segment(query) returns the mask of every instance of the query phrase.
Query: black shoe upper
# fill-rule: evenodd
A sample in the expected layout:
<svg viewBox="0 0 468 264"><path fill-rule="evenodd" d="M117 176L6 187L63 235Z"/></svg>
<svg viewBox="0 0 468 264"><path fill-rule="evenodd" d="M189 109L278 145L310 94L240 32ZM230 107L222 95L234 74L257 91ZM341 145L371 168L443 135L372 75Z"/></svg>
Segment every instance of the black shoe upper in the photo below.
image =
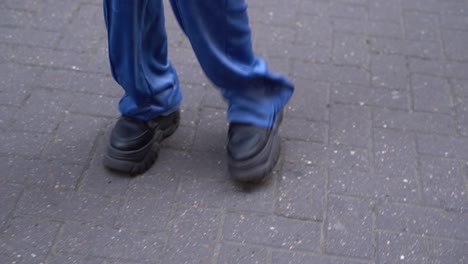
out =
<svg viewBox="0 0 468 264"><path fill-rule="evenodd" d="M149 123L144 121L129 118L125 117L121 117L117 122L111 133L110 142L111 146L117 149L126 151L139 149L149 143L152 139L154 135L155 131L154 127L150 127Z"/></svg>
<svg viewBox="0 0 468 264"><path fill-rule="evenodd" d="M272 129L260 127L254 125L238 123L231 123L229 127L228 135L228 139L227 150L230 157L235 160L245 160L253 157L261 151L262 151L268 140L271 130Z"/></svg>

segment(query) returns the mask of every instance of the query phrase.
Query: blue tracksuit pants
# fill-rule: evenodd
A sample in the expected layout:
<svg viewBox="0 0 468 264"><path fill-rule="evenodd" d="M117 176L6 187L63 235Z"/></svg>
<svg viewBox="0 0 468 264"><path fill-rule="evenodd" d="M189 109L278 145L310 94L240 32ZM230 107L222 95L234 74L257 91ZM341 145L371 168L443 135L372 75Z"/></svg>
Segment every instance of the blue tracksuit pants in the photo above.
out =
<svg viewBox="0 0 468 264"><path fill-rule="evenodd" d="M228 105L228 122L236 122L249 123L264 127L272 127L277 115L288 101L294 90L292 83L284 77L268 70L264 60L254 55L252 49L250 28L248 23L247 6L244 0L171 0L172 8L181 27L189 39L201 66L207 76L220 90ZM162 0L104 0L104 15L108 32L109 56L113 77L123 88L125 92L119 104L119 110L123 115L143 120L149 119L172 112L179 107L182 97L177 75L167 56L167 43Z"/></svg>

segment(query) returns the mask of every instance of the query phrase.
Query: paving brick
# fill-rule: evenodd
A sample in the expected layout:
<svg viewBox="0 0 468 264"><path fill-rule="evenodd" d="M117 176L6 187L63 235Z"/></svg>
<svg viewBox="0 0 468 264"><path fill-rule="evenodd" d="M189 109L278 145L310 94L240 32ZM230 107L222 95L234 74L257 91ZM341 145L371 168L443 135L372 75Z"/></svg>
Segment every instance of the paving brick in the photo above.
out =
<svg viewBox="0 0 468 264"><path fill-rule="evenodd" d="M465 136L468 136L468 99L459 99L458 98L456 107L457 121L457 125L460 133Z"/></svg>
<svg viewBox="0 0 468 264"><path fill-rule="evenodd" d="M411 183L415 180L417 159L416 158L416 149L414 137L408 134L387 130L374 130L374 158L375 172L389 176L395 176L404 175L404 183Z"/></svg>
<svg viewBox="0 0 468 264"><path fill-rule="evenodd" d="M115 97L109 97L101 95L81 94L75 93L77 94L73 94L75 98L69 109L70 113L75 113L91 115L107 117L115 117L120 115L118 109L118 103L119 99Z"/></svg>
<svg viewBox="0 0 468 264"><path fill-rule="evenodd" d="M177 200L178 202L189 205L216 208L222 208L227 210L260 212L265 213L273 213L275 189L273 183L269 183L257 188L250 188L234 184L229 179L226 172L224 174L217 177L218 179L203 178L195 176L190 176L190 178L183 179L180 184ZM276 179L275 171L271 177ZM195 172L193 175L204 175Z"/></svg>
<svg viewBox="0 0 468 264"><path fill-rule="evenodd" d="M18 155L30 157L37 157L49 141L51 137L50 135L34 133L26 132L14 132L0 132L0 142L5 142L0 145L0 153L10 155Z"/></svg>
<svg viewBox="0 0 468 264"><path fill-rule="evenodd" d="M276 212L281 215L291 218L302 219L307 219L315 221L323 221L325 178L325 172L321 169L316 167L306 166L305 164L293 165L288 163L283 166L283 171L278 180L278 199L276 203L277 207Z"/></svg>
<svg viewBox="0 0 468 264"><path fill-rule="evenodd" d="M330 46L331 40L330 35L332 29L327 17L317 16L312 16L307 14L303 14L299 13L295 20L296 30L296 34L295 43L308 44L317 45Z"/></svg>
<svg viewBox="0 0 468 264"><path fill-rule="evenodd" d="M368 15L368 11L366 7L364 6L339 3L337 3L336 2L331 4L329 8L329 16L332 17L339 17L356 19L361 20L366 20L366 19Z"/></svg>
<svg viewBox="0 0 468 264"><path fill-rule="evenodd" d="M359 106L332 105L330 109L330 143L339 145L341 144L349 146L360 147L364 148L368 146L371 129L371 121L370 123L371 112L367 107Z"/></svg>
<svg viewBox="0 0 468 264"><path fill-rule="evenodd" d="M53 1L54 8L51 9L48 4L42 4L41 6L35 7L33 11L33 15L30 20L29 27L46 31L50 31L59 32L63 30L69 23L69 21L75 13L78 8L80 4L79 1L72 1L68 0L66 1ZM29 2L27 9L35 5L31 5L30 0L25 2ZM74 30L75 32L80 30Z"/></svg>
<svg viewBox="0 0 468 264"><path fill-rule="evenodd" d="M158 185L148 186L132 186L129 191L125 205L121 213L118 224L123 227L128 228L147 231L150 230L157 231L161 231L165 230L167 224L172 210L172 205L177 187L177 182L173 178L159 177Z"/></svg>
<svg viewBox="0 0 468 264"><path fill-rule="evenodd" d="M354 104L362 106L372 106L392 108L397 109L408 110L409 95L408 91L402 90L381 88L377 87L371 87L356 85L332 84L330 90L330 101L349 104Z"/></svg>
<svg viewBox="0 0 468 264"><path fill-rule="evenodd" d="M48 253L60 228L60 223L47 220L26 218L14 218L9 224L5 230L1 233L0 242L0 254L6 255L9 259L10 263L40 263Z"/></svg>
<svg viewBox="0 0 468 264"><path fill-rule="evenodd" d="M75 188L78 181L81 176L83 168L82 166L74 164L69 164L60 162L37 159L32 159L16 158L11 161L11 168L9 173L6 173L5 177L9 182L34 186L46 186L51 187L72 189Z"/></svg>
<svg viewBox="0 0 468 264"><path fill-rule="evenodd" d="M468 75L468 64L467 62L463 62L449 61L444 65L445 67L446 76L449 77L453 78L466 79L467 73Z"/></svg>
<svg viewBox="0 0 468 264"><path fill-rule="evenodd" d="M2 230L2 228L10 217L10 215L14 209L19 198L24 188L23 186L19 185L8 184L2 183L0 186L0 199L2 202L2 209L0 213L0 230Z"/></svg>
<svg viewBox="0 0 468 264"><path fill-rule="evenodd" d="M217 261L217 263L221 264L240 263L252 264L261 263L267 263L267 251L265 248L248 246L244 246L235 244L223 243L221 247Z"/></svg>
<svg viewBox="0 0 468 264"><path fill-rule="evenodd" d="M300 118L295 118L286 116L283 120L282 124L279 129L280 134L283 138L306 141L323 143L326 142L328 130L328 126L327 123L321 122L315 122ZM294 127L296 129L290 129Z"/></svg>
<svg viewBox="0 0 468 264"><path fill-rule="evenodd" d="M448 30L443 30L442 33L444 39L445 49L448 58L454 60L467 60L468 58L464 44L468 41L468 31Z"/></svg>
<svg viewBox="0 0 468 264"><path fill-rule="evenodd" d="M370 21L367 26L368 28L368 32L370 36L379 37L393 38L398 39L403 37L403 32L402 27L400 23L384 21Z"/></svg>
<svg viewBox="0 0 468 264"><path fill-rule="evenodd" d="M13 105L19 106L23 104L24 101L29 94L29 91L32 84L34 84L37 78L41 71L41 69L37 67L33 67L13 64L9 63L0 64L0 82L1 86L0 91L0 104Z"/></svg>
<svg viewBox="0 0 468 264"><path fill-rule="evenodd" d="M310 81L331 82L335 82L348 84L369 85L370 79L368 71L362 68L353 66L339 65L320 64L306 63L299 61L295 61L294 66L294 75L300 79L305 79Z"/></svg>
<svg viewBox="0 0 468 264"><path fill-rule="evenodd" d="M438 31L438 15L419 12L409 11L404 12L405 32L406 39L412 40L431 41L438 41L439 32Z"/></svg>
<svg viewBox="0 0 468 264"><path fill-rule="evenodd" d="M433 155L442 157L451 158L468 159L468 140L461 138L456 138L440 136L432 135L418 135L417 138L418 153Z"/></svg>
<svg viewBox="0 0 468 264"><path fill-rule="evenodd" d="M283 154L285 158L285 161L298 164L303 163L310 165L318 165L322 164L326 161L327 149L325 145L317 143L312 142L308 142L288 140L283 143Z"/></svg>
<svg viewBox="0 0 468 264"><path fill-rule="evenodd" d="M0 128L6 129L11 127L12 121L13 123L14 117L15 115L18 110L18 108L13 106L4 106L0 105ZM0 91L0 97L2 93Z"/></svg>
<svg viewBox="0 0 468 264"><path fill-rule="evenodd" d="M56 44L59 39L60 35L58 32L49 32L30 29L16 28L6 28L0 27L0 42L19 45L32 45L40 47L51 48L55 47Z"/></svg>
<svg viewBox="0 0 468 264"><path fill-rule="evenodd" d="M110 129L107 129L107 137L99 137L97 144L96 151L87 169L83 174L83 178L79 186L80 190L87 192L104 195L109 195L122 196L126 194L129 183L132 179L126 175L118 174L106 169L103 165L103 156L109 139Z"/></svg>
<svg viewBox="0 0 468 264"><path fill-rule="evenodd" d="M399 21L399 20L401 16L400 8L398 2L399 1L393 0L389 1L385 0L377 0L369 3L368 11L369 13L369 19L371 20L384 21Z"/></svg>
<svg viewBox="0 0 468 264"><path fill-rule="evenodd" d="M385 87L394 89L403 90L407 89L408 85L407 71L406 66L406 61L405 57L398 55L373 55L371 58L371 62L372 84L378 87Z"/></svg>
<svg viewBox="0 0 468 264"><path fill-rule="evenodd" d="M104 120L99 118L84 116L70 114L66 116L64 121L58 128L56 136L47 146L42 154L43 158L52 158L66 161L82 163L87 161L88 159L95 140L98 135L102 130L104 126Z"/></svg>
<svg viewBox="0 0 468 264"><path fill-rule="evenodd" d="M287 54L283 56L278 60L282 61L282 68L278 67L275 68L273 63L272 69L283 73L292 76L293 74L291 68L289 60L286 60L282 57L286 56L293 60L300 60L308 62L324 63L328 63L331 59L331 45L326 45L315 42L311 44L294 44L293 48L287 50ZM275 58L268 58L268 61L275 63ZM285 63L289 63L288 65ZM286 70L286 66L288 67Z"/></svg>
<svg viewBox="0 0 468 264"><path fill-rule="evenodd" d="M437 42L418 41L414 41L402 39L398 39L377 37L371 36L369 40L372 52L384 54L403 55L413 57L429 59L438 59L445 58L441 44Z"/></svg>
<svg viewBox="0 0 468 264"><path fill-rule="evenodd" d="M423 197L426 205L439 207L448 210L457 210L466 211L468 208L468 199L464 185L464 180L466 173L466 165L462 162L453 160L430 157L421 157L420 163L420 175L423 192Z"/></svg>
<svg viewBox="0 0 468 264"><path fill-rule="evenodd" d="M332 258L325 256L320 256L302 253L292 252L273 251L272 258L272 264L295 264L310 263L333 264L359 264L370 263L365 261L337 258Z"/></svg>
<svg viewBox="0 0 468 264"><path fill-rule="evenodd" d="M425 248L424 239L422 236L418 236L403 234L392 233L382 232L378 232L377 245L377 250L376 254L378 263L423 263L427 263L426 246Z"/></svg>
<svg viewBox="0 0 468 264"><path fill-rule="evenodd" d="M373 258L372 233L372 222L371 207L370 203L361 199L338 197L340 196L329 196L328 200L327 227L325 243L325 252L335 255L347 256L365 258Z"/></svg>
<svg viewBox="0 0 468 264"><path fill-rule="evenodd" d="M468 30L468 16L450 15L452 16L441 16L440 24L442 29Z"/></svg>
<svg viewBox="0 0 468 264"><path fill-rule="evenodd" d="M338 64L360 66L368 69L369 53L369 49L366 43L366 39L362 36L353 35L349 34L339 34L335 33L334 38L333 57L333 61Z"/></svg>
<svg viewBox="0 0 468 264"><path fill-rule="evenodd" d="M415 111L424 111L446 113L451 113L452 107L449 83L446 80L436 77L420 75L413 75L411 78L411 84L413 93L414 107Z"/></svg>
<svg viewBox="0 0 468 264"><path fill-rule="evenodd" d="M34 90L31 94L24 106L17 113L15 117L16 122L14 124L13 128L15 129L34 132L51 133L57 128L60 122L62 122L67 110L73 101L73 95L66 93L56 91L38 90Z"/></svg>
<svg viewBox="0 0 468 264"><path fill-rule="evenodd" d="M446 62L442 61L429 59L413 58L409 58L409 66L410 72L415 73L426 74L443 77L446 76Z"/></svg>
<svg viewBox="0 0 468 264"><path fill-rule="evenodd" d="M338 146L333 146L328 149L327 153L328 159L327 164L330 169L346 169L344 170L356 169L362 171L368 171L371 167L369 153L367 149L351 147L342 145Z"/></svg>
<svg viewBox="0 0 468 264"><path fill-rule="evenodd" d="M200 122L197 129L193 146L194 150L207 151L211 151L221 153L225 153L225 145L227 141L227 135L228 127L226 119L226 112L222 110L214 109L203 109L200 115Z"/></svg>
<svg viewBox="0 0 468 264"><path fill-rule="evenodd" d="M329 171L329 192L336 194L341 194L353 196L362 197L380 200L386 200L409 203L418 203L420 199L417 191L418 189L417 183L414 179L406 177L406 175L397 175L389 176L384 174L365 171L361 171L354 169L333 169Z"/></svg>
<svg viewBox="0 0 468 264"><path fill-rule="evenodd" d="M259 215L239 213L231 213L226 215L223 230L223 238L230 241L276 247L287 249L294 249L305 250L313 252L319 252L320 248L320 224L315 222L309 222L265 215Z"/></svg>
<svg viewBox="0 0 468 264"><path fill-rule="evenodd" d="M452 263L457 264L466 263L468 259L466 252L468 252L468 244L462 242L429 238L427 239L428 249L428 263L433 264Z"/></svg>
<svg viewBox="0 0 468 264"><path fill-rule="evenodd" d="M221 214L217 211L205 209L189 208L179 208L175 214L171 229L171 233L165 253L163 263L209 263L213 257L215 248L215 244L218 238L219 228L221 218ZM180 253L184 251L184 255Z"/></svg>
<svg viewBox="0 0 468 264"><path fill-rule="evenodd" d="M91 222L99 224L113 224L116 218L119 209L122 203L119 199L114 199L87 193L63 190L51 188L31 188L26 190L18 205L17 214L45 217L57 219L73 220L85 222Z"/></svg>
<svg viewBox="0 0 468 264"><path fill-rule="evenodd" d="M115 229L108 227L77 223L67 222L64 226L61 233L58 237L55 246L55 251L61 254L80 255L89 255L97 257L112 258L118 258L126 261L145 262L158 261L162 255L166 237L164 233L156 233L142 232L123 229Z"/></svg>
<svg viewBox="0 0 468 264"><path fill-rule="evenodd" d="M416 112L410 112L397 110L375 109L373 117L374 123L374 127L398 129L404 131L410 131L432 133L451 135L456 135L456 121L452 116L443 114Z"/></svg>
<svg viewBox="0 0 468 264"><path fill-rule="evenodd" d="M301 78L295 80L296 91L294 95L290 101L287 107L287 112L288 116L306 118L304 119L320 121L328 119L327 115L328 89L328 85L324 83L314 81Z"/></svg>
<svg viewBox="0 0 468 264"><path fill-rule="evenodd" d="M37 80L37 85L44 87L50 87L60 89L69 92L81 92L114 97L119 97L123 94L123 89L119 87L117 83L108 75L96 74L74 71L50 69L46 69Z"/></svg>
<svg viewBox="0 0 468 264"><path fill-rule="evenodd" d="M78 31L74 30L67 31L63 34L58 47L62 49L69 49L79 51L85 51L90 50L96 47L100 38L106 34L105 29L104 20L102 16L102 7L91 5L81 5L76 13L74 14L68 27L73 28L81 28ZM81 40L86 39L86 42Z"/></svg>
<svg viewBox="0 0 468 264"><path fill-rule="evenodd" d="M48 256L47 264L61 264L65 263L70 264L104 264L104 262L102 259L84 256L72 255L56 255L52 256Z"/></svg>
<svg viewBox="0 0 468 264"><path fill-rule="evenodd" d="M450 81L452 85L455 95L462 97L468 97L468 80L452 79Z"/></svg>
<svg viewBox="0 0 468 264"><path fill-rule="evenodd" d="M427 12L438 13L442 7L438 2L441 2L437 0L415 0L413 1L407 1L401 2L402 8L405 10L411 10Z"/></svg>
<svg viewBox="0 0 468 264"><path fill-rule="evenodd" d="M392 204L383 204L377 205L376 216L376 225L377 229L386 230L402 233L407 233L434 236L463 240L467 240L468 234L467 230L468 226L466 223L466 215L462 213L449 212L444 210L434 208L422 207L412 205Z"/></svg>
<svg viewBox="0 0 468 264"><path fill-rule="evenodd" d="M0 12L0 17L1 15L2 19L0 22L0 26L5 27L23 27L26 23L27 25L30 15L30 13L25 11L20 10L6 9L2 9Z"/></svg>

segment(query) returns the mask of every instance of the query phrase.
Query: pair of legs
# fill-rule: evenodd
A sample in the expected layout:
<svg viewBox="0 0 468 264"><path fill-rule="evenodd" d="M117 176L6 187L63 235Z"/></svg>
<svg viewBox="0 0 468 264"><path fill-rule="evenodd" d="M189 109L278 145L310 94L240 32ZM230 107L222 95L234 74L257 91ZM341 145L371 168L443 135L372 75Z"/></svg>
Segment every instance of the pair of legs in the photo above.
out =
<svg viewBox="0 0 468 264"><path fill-rule="evenodd" d="M172 8L182 29L189 39L202 68L207 76L218 88L228 104L227 119L230 124L246 124L257 128L270 129L275 127L280 112L293 93L293 85L284 77L269 71L264 60L255 56L252 50L250 29L248 23L247 6L244 0L170 0ZM119 104L119 109L124 117L145 122L166 116L176 111L181 103L182 96L176 71L168 60L166 34L164 24L164 16L162 0L104 0L104 11L109 43L109 56L113 77L126 91Z"/></svg>

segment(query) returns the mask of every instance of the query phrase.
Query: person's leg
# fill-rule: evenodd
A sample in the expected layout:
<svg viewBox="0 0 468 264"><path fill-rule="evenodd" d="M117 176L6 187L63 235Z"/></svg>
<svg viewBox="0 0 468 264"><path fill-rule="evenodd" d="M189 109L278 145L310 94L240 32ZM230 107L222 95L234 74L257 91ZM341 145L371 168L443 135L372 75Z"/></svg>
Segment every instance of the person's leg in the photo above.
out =
<svg viewBox="0 0 468 264"><path fill-rule="evenodd" d="M173 133L177 127L179 119L178 108L182 98L180 93L177 75L167 58L167 45L162 0L140 0L136 1L122 0L104 0L104 14L108 35L110 65L114 79L121 85L125 92L119 103L119 109L122 116L113 128L107 152L104 158L104 165L112 169L124 172L139 173L149 168L154 162L157 153L154 144Z"/></svg>
<svg viewBox="0 0 468 264"><path fill-rule="evenodd" d="M223 1L215 0L170 0L176 16L189 39L200 63L205 73L221 91L228 104L228 120L230 127L228 147L229 161L229 167L232 178L243 181L259 180L269 173L276 162L279 154L279 139L277 133L280 113L292 94L294 89L292 83L283 76L268 71L265 61L255 56L252 50L251 37L247 14L247 7L244 0L227 0Z"/></svg>

